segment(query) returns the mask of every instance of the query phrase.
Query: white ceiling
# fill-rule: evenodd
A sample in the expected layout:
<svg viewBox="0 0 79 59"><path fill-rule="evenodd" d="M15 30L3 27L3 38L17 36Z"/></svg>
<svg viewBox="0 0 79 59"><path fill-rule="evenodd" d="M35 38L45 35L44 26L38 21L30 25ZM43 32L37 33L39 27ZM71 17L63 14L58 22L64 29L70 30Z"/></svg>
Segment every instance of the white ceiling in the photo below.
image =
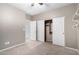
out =
<svg viewBox="0 0 79 59"><path fill-rule="evenodd" d="M34 6L31 6L32 3L11 3L13 4L9 4L16 7L24 11L29 15L36 15L43 12L47 11L51 9L54 9L62 7L69 5L69 3L44 3L44 5L40 5L37 3L36 2Z"/></svg>

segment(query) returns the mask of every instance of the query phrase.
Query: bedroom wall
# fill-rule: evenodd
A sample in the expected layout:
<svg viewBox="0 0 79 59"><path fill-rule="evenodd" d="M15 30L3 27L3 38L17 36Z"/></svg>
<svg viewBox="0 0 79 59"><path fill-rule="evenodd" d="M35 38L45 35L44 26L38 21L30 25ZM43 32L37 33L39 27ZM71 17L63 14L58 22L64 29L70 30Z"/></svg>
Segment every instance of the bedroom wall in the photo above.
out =
<svg viewBox="0 0 79 59"><path fill-rule="evenodd" d="M25 31L24 30L28 19L29 21L30 17L30 16L25 14L24 12L14 7L9 5L10 4L0 4L0 50L3 49L10 47L15 45L20 44L25 42Z"/></svg>
<svg viewBox="0 0 79 59"><path fill-rule="evenodd" d="M46 20L53 19L53 17L65 16L65 44L67 47L76 48L77 50L77 31L73 30L72 27L72 26L74 23L72 20L72 18L77 8L77 4L73 3L75 4L71 4L67 6L53 10L51 10L47 12L42 13L34 16L32 16L32 20Z"/></svg>
<svg viewBox="0 0 79 59"><path fill-rule="evenodd" d="M79 31L77 31L77 35L78 33L77 38L77 46L79 50ZM79 9L79 3L77 6L77 9Z"/></svg>

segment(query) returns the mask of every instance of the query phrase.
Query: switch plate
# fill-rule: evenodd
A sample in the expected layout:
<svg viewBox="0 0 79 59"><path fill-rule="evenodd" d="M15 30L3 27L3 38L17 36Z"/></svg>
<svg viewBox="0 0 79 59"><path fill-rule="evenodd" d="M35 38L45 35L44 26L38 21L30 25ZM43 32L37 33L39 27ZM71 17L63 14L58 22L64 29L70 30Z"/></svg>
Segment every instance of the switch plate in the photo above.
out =
<svg viewBox="0 0 79 59"><path fill-rule="evenodd" d="M8 41L3 44L8 45L11 43Z"/></svg>

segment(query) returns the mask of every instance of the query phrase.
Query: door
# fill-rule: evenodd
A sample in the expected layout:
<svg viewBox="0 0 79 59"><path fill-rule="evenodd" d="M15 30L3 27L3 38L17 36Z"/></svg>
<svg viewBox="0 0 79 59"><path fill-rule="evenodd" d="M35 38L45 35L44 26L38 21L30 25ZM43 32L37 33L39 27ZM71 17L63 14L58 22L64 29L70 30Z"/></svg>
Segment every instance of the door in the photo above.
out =
<svg viewBox="0 0 79 59"><path fill-rule="evenodd" d="M31 21L30 24L30 32L31 40L36 40L36 21Z"/></svg>
<svg viewBox="0 0 79 59"><path fill-rule="evenodd" d="M37 40L40 41L44 42L44 35L45 37L44 32L45 34L44 29L44 20L40 20L38 21L37 22Z"/></svg>
<svg viewBox="0 0 79 59"><path fill-rule="evenodd" d="M55 17L57 18L53 18L53 30L52 28L53 32L53 36L52 34L53 37L52 42L53 40L53 44L63 46L65 46L65 42L64 31L64 17Z"/></svg>
<svg viewBox="0 0 79 59"><path fill-rule="evenodd" d="M30 22L32 21L28 20L27 19L25 26L25 38L26 40L30 40Z"/></svg>

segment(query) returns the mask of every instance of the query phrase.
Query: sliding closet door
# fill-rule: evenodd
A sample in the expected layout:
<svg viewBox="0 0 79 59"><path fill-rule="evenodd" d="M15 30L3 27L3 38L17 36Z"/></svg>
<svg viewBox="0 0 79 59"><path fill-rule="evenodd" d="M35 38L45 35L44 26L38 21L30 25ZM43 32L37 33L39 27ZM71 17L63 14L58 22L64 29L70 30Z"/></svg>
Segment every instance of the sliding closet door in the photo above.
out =
<svg viewBox="0 0 79 59"><path fill-rule="evenodd" d="M26 20L25 29L25 38L26 40L30 40L30 23L31 21L30 20Z"/></svg>
<svg viewBox="0 0 79 59"><path fill-rule="evenodd" d="M53 43L53 44L63 46L65 46L65 42L64 31L64 17L56 17L58 18L53 18L53 41L52 39Z"/></svg>
<svg viewBox="0 0 79 59"><path fill-rule="evenodd" d="M37 21L37 40L40 41L44 42L44 20L41 20Z"/></svg>
<svg viewBox="0 0 79 59"><path fill-rule="evenodd" d="M36 21L31 21L30 24L30 34L31 40L36 40Z"/></svg>

